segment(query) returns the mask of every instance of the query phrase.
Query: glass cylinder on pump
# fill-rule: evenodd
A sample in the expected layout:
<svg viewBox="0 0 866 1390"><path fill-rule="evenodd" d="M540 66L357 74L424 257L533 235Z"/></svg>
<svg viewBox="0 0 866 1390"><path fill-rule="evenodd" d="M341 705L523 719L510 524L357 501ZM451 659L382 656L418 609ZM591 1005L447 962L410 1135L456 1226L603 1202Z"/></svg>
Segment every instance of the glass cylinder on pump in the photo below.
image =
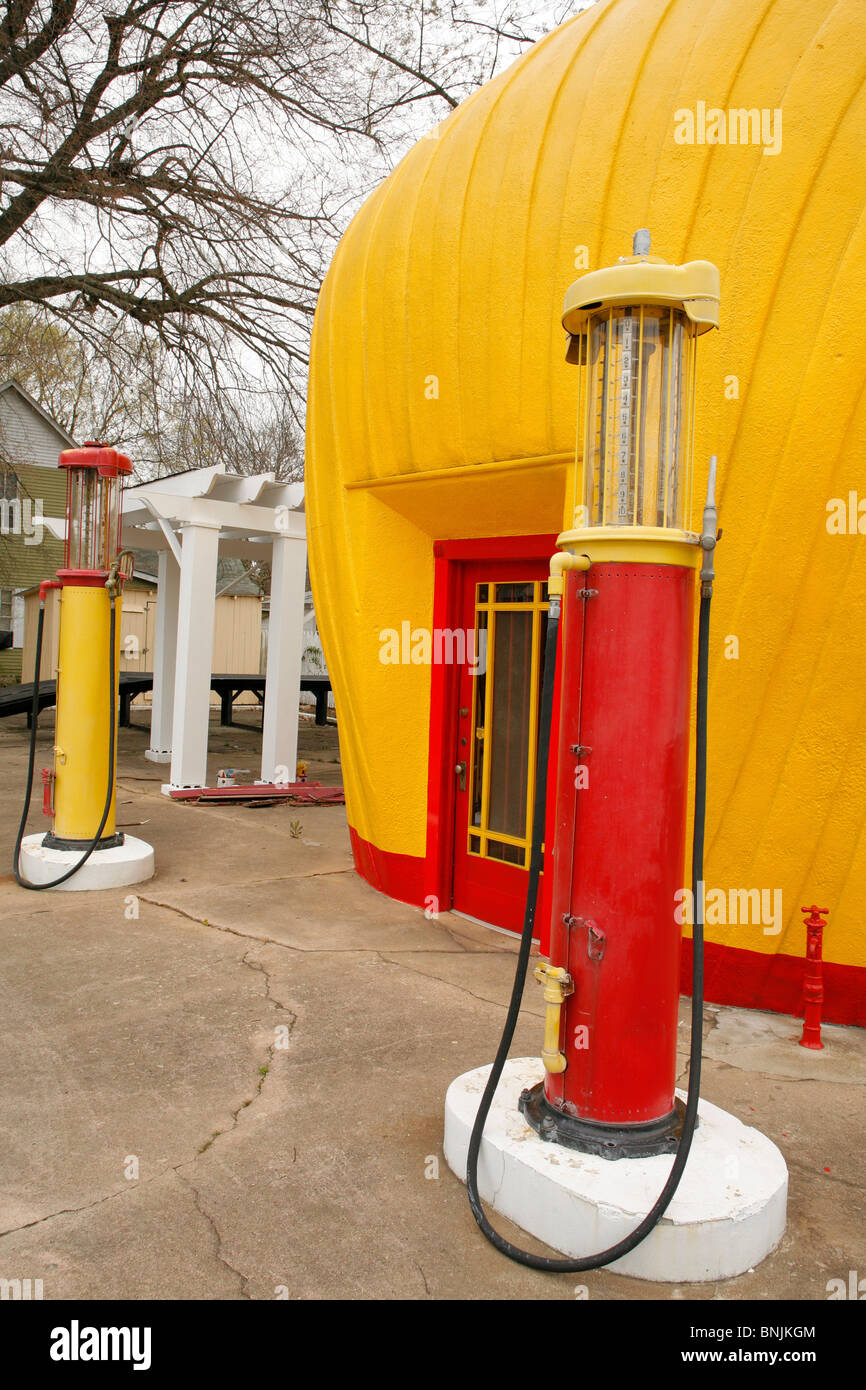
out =
<svg viewBox="0 0 866 1390"><path fill-rule="evenodd" d="M685 530L690 512L691 490L690 432L693 401L695 328L683 311L670 306L625 306L590 315L587 324L587 415L584 438L583 503L586 526L646 526Z"/></svg>
<svg viewBox="0 0 866 1390"><path fill-rule="evenodd" d="M63 575L107 574L120 549L121 505L121 478L131 471L131 462L126 456L109 447L88 443L83 448L65 451L60 457L60 465L67 472L67 534Z"/></svg>

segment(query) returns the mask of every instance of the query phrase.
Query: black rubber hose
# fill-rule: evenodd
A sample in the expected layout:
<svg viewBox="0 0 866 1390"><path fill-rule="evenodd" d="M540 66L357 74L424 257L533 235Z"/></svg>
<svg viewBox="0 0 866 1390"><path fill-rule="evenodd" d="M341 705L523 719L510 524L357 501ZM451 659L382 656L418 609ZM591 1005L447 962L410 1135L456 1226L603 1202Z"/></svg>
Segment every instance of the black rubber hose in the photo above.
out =
<svg viewBox="0 0 866 1390"><path fill-rule="evenodd" d="M467 1157L467 1190L473 1215L482 1232L495 1247L516 1262L550 1273L578 1273L606 1266L636 1248L651 1233L672 1200L685 1168L696 1126L700 1088L703 1010L703 860L706 800L706 750L709 628L711 593L701 590L697 662L697 693L693 851L693 969L689 1079L689 1088L682 1131L671 1170L656 1203L630 1234L604 1251L580 1258L556 1260L519 1249L494 1229L487 1218L478 1192L477 1168L484 1127L510 1048L520 1008L530 954L542 859L556 656L560 610L559 601L551 601L545 647L533 829L526 906L515 977L504 1029L472 1130Z"/></svg>
<svg viewBox="0 0 866 1390"><path fill-rule="evenodd" d="M116 612L114 592L110 592L109 645L109 733L108 784L104 808L97 832L80 859L60 877L44 883L34 883L24 877L20 869L20 853L31 802L34 773L39 706L41 664L44 624L44 605L40 604L37 628L33 703L32 707L26 792L22 815L15 843L13 870L16 881L21 887L33 891L41 891L57 887L77 873L97 848L107 822L114 793L116 696L115 691L116 668L115 653Z"/></svg>

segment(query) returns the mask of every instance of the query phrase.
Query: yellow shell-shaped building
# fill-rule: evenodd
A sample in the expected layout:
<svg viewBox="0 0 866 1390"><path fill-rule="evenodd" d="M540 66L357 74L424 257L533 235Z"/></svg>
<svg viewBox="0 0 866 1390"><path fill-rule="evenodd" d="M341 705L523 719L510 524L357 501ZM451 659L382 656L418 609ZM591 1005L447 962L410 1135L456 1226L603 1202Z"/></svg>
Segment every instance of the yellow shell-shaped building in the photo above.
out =
<svg viewBox="0 0 866 1390"><path fill-rule="evenodd" d="M701 341L696 433L696 496L701 496L709 454L718 454L720 525L711 670L707 885L761 890L784 909L749 925L708 920L708 997L796 1012L806 943L801 907L813 903L831 910L824 940L826 1017L866 1025L866 398L866 178L866 10L859 0L603 0L544 39L421 140L362 207L338 247L321 295L313 334L307 449L307 515L316 610L337 704L348 814L358 869L381 890L435 910L460 909L451 799L460 757L453 706L466 696L458 681L443 676L418 635L465 611L451 602L463 566L536 564L561 527L566 474L574 459L576 385L561 324L563 293L578 275L629 254L634 229L650 228L654 250L671 262L712 260L721 272L721 330Z"/></svg>

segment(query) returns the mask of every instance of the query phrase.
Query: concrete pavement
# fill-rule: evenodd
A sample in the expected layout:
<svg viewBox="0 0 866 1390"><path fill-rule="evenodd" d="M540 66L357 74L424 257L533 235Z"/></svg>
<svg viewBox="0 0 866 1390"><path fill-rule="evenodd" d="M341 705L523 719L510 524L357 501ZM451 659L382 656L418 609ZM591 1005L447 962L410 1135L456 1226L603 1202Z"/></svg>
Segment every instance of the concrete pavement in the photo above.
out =
<svg viewBox="0 0 866 1390"><path fill-rule="evenodd" d="M0 1020L0 1278L42 1278L45 1298L275 1299L573 1299L578 1283L598 1299L826 1299L827 1280L866 1270L863 1132L866 1032L828 1027L822 1054L798 1048L795 1019L707 1007L703 1095L767 1133L784 1152L791 1174L788 1231L780 1247L754 1273L716 1285L662 1287L606 1273L551 1277L513 1265L489 1247L474 1227L463 1190L441 1157L443 1097L452 1077L493 1057L515 964L513 940L448 913L435 922L372 891L352 870L343 807L176 806L159 793L163 770L145 761L146 728L120 731L118 821L156 847L157 875L138 892L28 894L7 875L0 882L2 974ZM0 839L9 858L23 789L26 743L22 719L0 724L5 795ZM256 731L211 726L211 763L255 767ZM309 777L340 781L334 732L306 726L300 756L310 758ZM513 1054L538 1052L541 1014L538 986L530 982ZM37 768L50 761L50 718L41 732Z"/></svg>

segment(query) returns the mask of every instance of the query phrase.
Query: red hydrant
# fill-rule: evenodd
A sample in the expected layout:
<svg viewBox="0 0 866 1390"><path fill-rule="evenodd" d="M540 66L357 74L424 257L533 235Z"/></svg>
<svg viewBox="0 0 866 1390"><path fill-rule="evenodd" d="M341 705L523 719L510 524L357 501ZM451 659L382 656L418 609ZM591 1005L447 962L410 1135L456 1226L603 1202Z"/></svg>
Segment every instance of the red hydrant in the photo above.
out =
<svg viewBox="0 0 866 1390"><path fill-rule="evenodd" d="M821 909L814 905L800 908L806 918L805 923L807 931L806 968L804 980L804 1025L800 1045L817 1050L824 1046L821 1040L821 1014L824 995L823 986L822 939L825 924L823 920L829 913L829 909Z"/></svg>

